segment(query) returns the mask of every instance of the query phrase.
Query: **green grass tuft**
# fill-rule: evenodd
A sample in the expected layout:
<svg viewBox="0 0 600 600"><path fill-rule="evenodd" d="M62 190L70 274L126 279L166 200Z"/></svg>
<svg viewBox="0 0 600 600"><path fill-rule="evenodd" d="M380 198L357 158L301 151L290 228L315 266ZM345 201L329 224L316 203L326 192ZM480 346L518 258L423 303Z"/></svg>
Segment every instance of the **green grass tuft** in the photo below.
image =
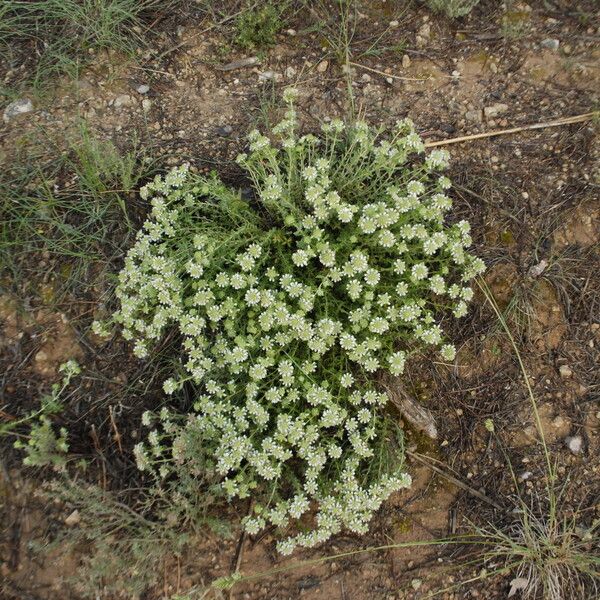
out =
<svg viewBox="0 0 600 600"><path fill-rule="evenodd" d="M92 135L85 124L81 124L77 133L71 137L70 150L62 158L44 163L41 155L29 164L19 159L15 160L14 166L0 176L0 262L15 287L41 280L50 267L53 272L52 283L57 301L65 293L82 286L86 287L120 258L133 233L132 216L141 210L136 193L140 179L147 177L153 172L152 162L135 144L131 150L121 151L112 141L99 139Z"/></svg>
<svg viewBox="0 0 600 600"><path fill-rule="evenodd" d="M28 66L25 78L20 84L32 84L35 89L42 89L57 77L65 74L74 78L90 58L90 53L104 49L111 49L131 56L139 46L146 43L147 32L144 28L146 18L159 10L164 11L172 9L181 0L4 0L0 9L0 64L4 63L9 69L24 64Z"/></svg>

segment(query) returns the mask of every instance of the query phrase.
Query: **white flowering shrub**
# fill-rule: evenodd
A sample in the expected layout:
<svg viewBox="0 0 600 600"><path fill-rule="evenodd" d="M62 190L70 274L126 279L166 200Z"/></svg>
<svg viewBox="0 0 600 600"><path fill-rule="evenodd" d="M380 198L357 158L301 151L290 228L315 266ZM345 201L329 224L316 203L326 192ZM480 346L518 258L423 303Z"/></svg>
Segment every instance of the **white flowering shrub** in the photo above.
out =
<svg viewBox="0 0 600 600"><path fill-rule="evenodd" d="M291 89L284 96L289 105L284 120L271 131L278 144L256 131L250 134L250 152L237 158L251 179L256 197L250 202L215 178L200 178L181 167L145 186L141 196L151 199L152 210L125 262L117 292L122 306L115 316L126 338L135 340L135 354L143 358L168 327L178 327L186 353L185 375L165 380L164 391L170 395L187 383L195 392L194 413L183 417L165 408L159 415L144 414L144 424L152 427L147 443L136 446L138 466L167 478L185 463L193 472L197 454L210 451L211 464L229 498L255 498L254 511L244 522L251 535L269 524L288 529L278 548L288 554L296 545L311 547L345 528L364 533L373 514L391 493L410 484L410 478L402 469L401 437L394 418L385 415L386 394L377 389L375 374L380 369L401 376L408 358L425 347L437 348L443 360L453 361L455 348L445 340L439 319L445 310L462 317L473 294L467 282L483 270L483 263L465 250L471 243L467 221L448 226L444 218L453 203L446 193L451 181L437 173L447 165L447 153L435 150L423 159L424 145L409 121L401 121L387 141L362 122L346 126L340 119L323 125L323 136L298 135Z"/></svg>

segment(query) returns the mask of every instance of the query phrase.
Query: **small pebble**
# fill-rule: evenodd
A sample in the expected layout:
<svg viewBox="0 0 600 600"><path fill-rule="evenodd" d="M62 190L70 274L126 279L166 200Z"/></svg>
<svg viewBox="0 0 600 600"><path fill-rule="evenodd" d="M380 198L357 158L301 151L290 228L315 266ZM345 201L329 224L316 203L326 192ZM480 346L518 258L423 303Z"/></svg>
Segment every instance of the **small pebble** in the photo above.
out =
<svg viewBox="0 0 600 600"><path fill-rule="evenodd" d="M230 125L225 125L217 128L217 133L222 136L226 137L230 135L233 131L233 127Z"/></svg>
<svg viewBox="0 0 600 600"><path fill-rule="evenodd" d="M71 527L76 525L79 524L79 523L81 519L80 514L78 510L74 510L64 521L67 526Z"/></svg>
<svg viewBox="0 0 600 600"><path fill-rule="evenodd" d="M119 108L129 106L132 104L132 99L130 95L126 94L121 94L114 99L113 105L115 108Z"/></svg>
<svg viewBox="0 0 600 600"><path fill-rule="evenodd" d="M149 92L150 88L147 84L140 84L136 89L136 91L140 94L145 94Z"/></svg>
<svg viewBox="0 0 600 600"><path fill-rule="evenodd" d="M490 106L488 106L483 109L485 115L487 119L493 118L508 111L509 107L507 104L497 103Z"/></svg>
<svg viewBox="0 0 600 600"><path fill-rule="evenodd" d="M583 441L581 436L577 435L578 436L570 436L565 439L566 444L569 450L574 454L579 454L582 450Z"/></svg>
<svg viewBox="0 0 600 600"><path fill-rule="evenodd" d="M465 117L468 121L481 122L482 120L482 111L478 110L470 110L465 113Z"/></svg>
<svg viewBox="0 0 600 600"><path fill-rule="evenodd" d="M567 365L561 365L559 368L559 372L561 377L565 379L572 377L573 372L572 372L571 368Z"/></svg>
<svg viewBox="0 0 600 600"><path fill-rule="evenodd" d="M541 48L549 49L554 51L558 50L559 46L560 46L560 42L558 39L554 38L545 38L540 44Z"/></svg>
<svg viewBox="0 0 600 600"><path fill-rule="evenodd" d="M259 81L263 82L273 80L275 79L275 73L276 72L268 70L270 71L265 71L259 74L258 79L259 77Z"/></svg>

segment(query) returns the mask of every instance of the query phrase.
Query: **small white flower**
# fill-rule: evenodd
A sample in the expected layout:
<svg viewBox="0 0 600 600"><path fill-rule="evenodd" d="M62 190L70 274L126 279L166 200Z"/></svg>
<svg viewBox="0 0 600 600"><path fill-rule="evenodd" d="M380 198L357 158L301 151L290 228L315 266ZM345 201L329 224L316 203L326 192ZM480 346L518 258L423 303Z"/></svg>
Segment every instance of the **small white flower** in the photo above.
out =
<svg viewBox="0 0 600 600"><path fill-rule="evenodd" d="M456 356L456 349L454 345L450 344L446 344L441 347L440 353L443 359L449 361L453 361Z"/></svg>
<svg viewBox="0 0 600 600"><path fill-rule="evenodd" d="M393 375L397 376L403 373L405 365L406 357L405 352L399 351L393 354L388 358L388 362L390 371Z"/></svg>
<svg viewBox="0 0 600 600"><path fill-rule="evenodd" d="M467 305L464 301L460 301L455 307L453 311L453 313L456 318L460 318L466 315L468 311L468 309Z"/></svg>
<svg viewBox="0 0 600 600"><path fill-rule="evenodd" d="M357 279L353 279L348 282L347 286L348 294L352 300L356 300L358 299L362 290L362 285Z"/></svg>
<svg viewBox="0 0 600 600"><path fill-rule="evenodd" d="M430 278L430 289L436 294L440 295L444 293L446 288L445 287L445 281L441 275L435 275Z"/></svg>
<svg viewBox="0 0 600 600"><path fill-rule="evenodd" d="M406 264L404 260L400 259L396 259L394 263L394 272L399 275L401 275L405 272L406 268Z"/></svg>
<svg viewBox="0 0 600 600"><path fill-rule="evenodd" d="M451 182L449 178L445 176L440 176L438 180L438 184L440 188L445 190L450 188L451 186Z"/></svg>
<svg viewBox="0 0 600 600"><path fill-rule="evenodd" d="M413 280L418 281L422 280L426 278L428 274L428 267L423 263L417 263L412 267L411 272L411 276Z"/></svg>
<svg viewBox="0 0 600 600"><path fill-rule="evenodd" d="M344 373L340 379L340 383L342 387L347 388L352 387L352 386L354 382L354 378L352 374L350 373Z"/></svg>
<svg viewBox="0 0 600 600"><path fill-rule="evenodd" d="M391 248L395 244L396 240L394 234L390 231L386 229L381 231L379 235L379 242L383 247L387 248Z"/></svg>
<svg viewBox="0 0 600 600"><path fill-rule="evenodd" d="M351 206L347 205L340 205L337 209L337 215L339 220L343 223L350 223L353 218L355 210Z"/></svg>
<svg viewBox="0 0 600 600"><path fill-rule="evenodd" d="M377 318L373 319L369 325L369 329L374 333L381 334L385 333L389 329L389 325L388 321L380 317L375 317Z"/></svg>
<svg viewBox="0 0 600 600"><path fill-rule="evenodd" d="M360 251L355 251L350 255L350 259L349 263L354 272L360 273L365 271L369 268L368 256L364 252Z"/></svg>
<svg viewBox="0 0 600 600"><path fill-rule="evenodd" d="M246 291L244 298L245 302L250 306L256 305L260 302L261 298L261 292L254 288L251 288Z"/></svg>
<svg viewBox="0 0 600 600"><path fill-rule="evenodd" d="M309 166L304 169L303 174L304 179L309 182L313 182L317 179L318 173L317 169L313 166Z"/></svg>
<svg viewBox="0 0 600 600"><path fill-rule="evenodd" d="M422 182L412 180L414 181L410 181L407 185L407 192L410 194L416 195L417 196L423 194L425 190L424 184Z"/></svg>
<svg viewBox="0 0 600 600"><path fill-rule="evenodd" d="M292 259L295 265L302 267L306 266L308 264L309 256L307 252L303 250L298 250L292 254Z"/></svg>
<svg viewBox="0 0 600 600"><path fill-rule="evenodd" d="M375 269L371 268L365 272L364 278L366 283L370 286L375 286L379 282L381 277L379 272Z"/></svg>
<svg viewBox="0 0 600 600"><path fill-rule="evenodd" d="M460 296L465 302L469 302L473 299L474 293L471 287L465 287L463 288L462 288Z"/></svg>
<svg viewBox="0 0 600 600"><path fill-rule="evenodd" d="M163 389L166 394L171 395L177 388L177 384L173 378L168 378L163 384Z"/></svg>

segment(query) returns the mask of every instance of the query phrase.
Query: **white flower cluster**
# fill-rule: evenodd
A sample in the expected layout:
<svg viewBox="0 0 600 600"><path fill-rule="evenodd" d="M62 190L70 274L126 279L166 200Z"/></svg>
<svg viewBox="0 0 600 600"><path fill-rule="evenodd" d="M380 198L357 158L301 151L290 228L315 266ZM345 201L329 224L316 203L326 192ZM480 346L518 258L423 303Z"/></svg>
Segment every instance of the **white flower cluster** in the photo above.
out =
<svg viewBox="0 0 600 600"><path fill-rule="evenodd" d="M250 153L238 159L251 176L256 192L255 206L217 180L192 177L183 166L145 187L141 196L151 199L152 212L126 260L117 289L122 308L115 316L126 338L135 340L135 353L142 358L170 325L176 325L184 338L186 376L165 380L164 393L173 394L187 382L197 391L194 414L177 426L168 411L158 420L163 424L135 449L140 469L159 467L162 476L190 458L191 440L202 438L212 450L214 468L228 497L267 498L256 502L255 513L244 522L248 533L256 533L270 523L279 527L312 518L312 529L281 540L279 550L289 554L297 545L312 547L345 528L362 534L372 516L389 494L410 484L410 477L403 472L400 448L394 461L378 449L389 446L390 422L382 409L388 398L376 388L374 374L381 369L400 376L410 354L427 346L438 348L443 360L453 361L456 349L445 341L438 317L445 308L462 317L473 294L467 282L485 269L483 263L465 250L471 243L467 221L447 227L444 216L453 204L446 194L451 182L435 172L447 164L446 152L433 151L423 160L410 160L425 149L409 120L399 123L391 140L382 140L363 122L348 126L337 119L323 126L323 137L297 136L292 91L286 92L289 110L274 131L282 140L279 148L258 131L250 134ZM154 418L145 414L143 423L150 425Z"/></svg>

